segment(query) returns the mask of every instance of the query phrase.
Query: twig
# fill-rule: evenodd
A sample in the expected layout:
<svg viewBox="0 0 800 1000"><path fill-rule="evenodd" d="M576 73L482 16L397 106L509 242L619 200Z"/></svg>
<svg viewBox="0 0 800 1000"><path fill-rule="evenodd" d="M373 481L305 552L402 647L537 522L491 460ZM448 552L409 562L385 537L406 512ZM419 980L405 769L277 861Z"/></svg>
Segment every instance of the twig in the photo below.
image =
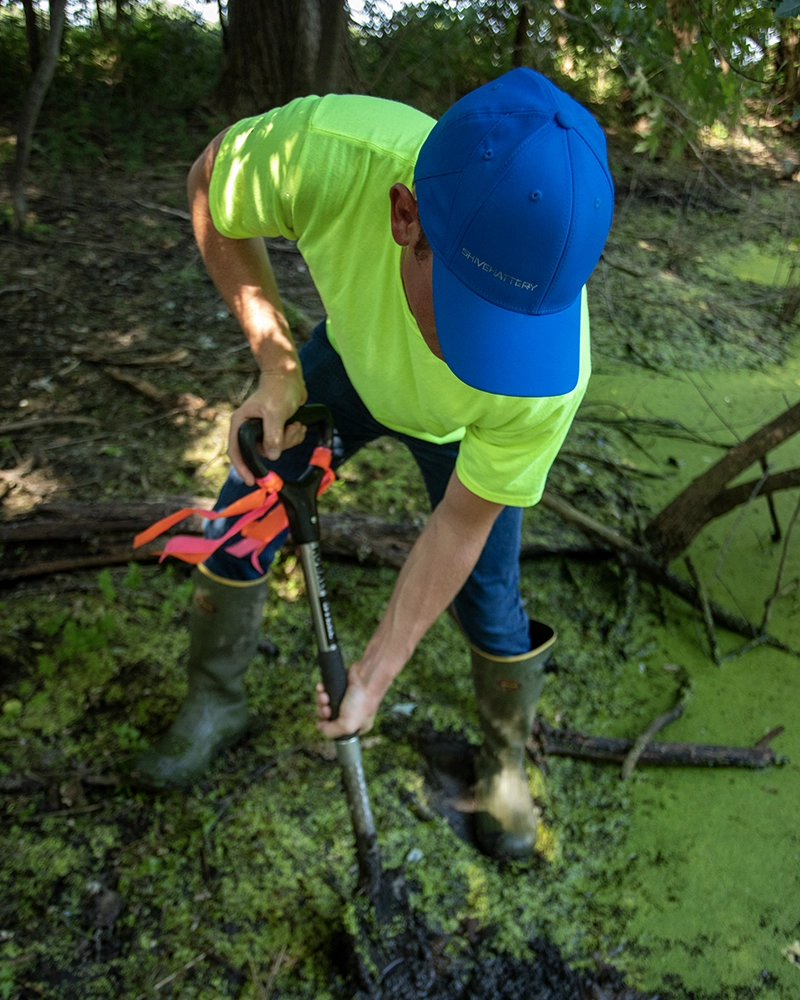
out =
<svg viewBox="0 0 800 1000"><path fill-rule="evenodd" d="M762 749L768 748L770 743L784 732L784 726L777 726L771 730L760 740L753 745L753 749L761 750Z"/></svg>
<svg viewBox="0 0 800 1000"><path fill-rule="evenodd" d="M772 611L772 607L775 601L781 593L784 573L789 552L789 544L793 530L800 515L800 497L799 497L786 531L775 587L772 593L765 603L765 609L761 624L761 633L765 632Z"/></svg>
<svg viewBox="0 0 800 1000"><path fill-rule="evenodd" d="M33 291L59 299L64 301L78 309L78 304L71 299L52 288L35 284L26 285L6 286L0 289L0 294L7 293L24 293Z"/></svg>
<svg viewBox="0 0 800 1000"><path fill-rule="evenodd" d="M743 440L737 431L717 408L709 397L698 384L691 374L687 372L686 374L689 381L711 411L723 425L732 435L738 444Z"/></svg>
<svg viewBox="0 0 800 1000"><path fill-rule="evenodd" d="M645 273L633 269L618 263L604 254L600 256L603 263L619 271L640 280L646 277Z"/></svg>
<svg viewBox="0 0 800 1000"><path fill-rule="evenodd" d="M198 412L206 407L205 399L186 392L176 394L165 392L159 389L150 382L137 376L132 375L115 367L105 367L103 371L117 381L129 386L146 397L165 407L171 407L176 403L184 410L191 413Z"/></svg>
<svg viewBox="0 0 800 1000"><path fill-rule="evenodd" d="M274 962L268 979L265 988L265 995L264 1000L270 1000L272 995L276 978L284 959L287 949L287 945L285 942L280 952Z"/></svg>
<svg viewBox="0 0 800 1000"><path fill-rule="evenodd" d="M144 357L129 357L126 352L103 352L75 344L72 349L72 353L79 355L82 360L94 363L148 367L173 367L177 365L187 366L192 364L189 352L186 348L180 347L170 351Z"/></svg>
<svg viewBox="0 0 800 1000"><path fill-rule="evenodd" d="M759 496L766 481L769 477L770 471L769 466L764 470L761 479L754 484L746 502L737 516L732 526L728 532L721 546L714 573L712 577L712 581L719 578L723 562L730 544L738 528L740 523L749 511L755 499Z"/></svg>
<svg viewBox="0 0 800 1000"><path fill-rule="evenodd" d="M179 405L167 411L134 423L127 424L122 434L117 429L104 432L67 442L51 442L41 445L42 450L49 450L64 447L75 448L90 443L111 438L117 439L128 434L132 431L153 423L162 421L176 415L186 412L190 408L186 405Z"/></svg>
<svg viewBox="0 0 800 1000"><path fill-rule="evenodd" d="M768 509L773 526L773 533L770 539L776 543L781 540L782 534L780 524L778 520L773 497L771 493L767 493L766 500ZM764 476L768 477L771 471L765 456L760 457L760 463Z"/></svg>
<svg viewBox="0 0 800 1000"><path fill-rule="evenodd" d="M189 971L196 965L208 957L209 952L204 952L195 957L173 973L156 983L151 989L155 991L158 991L175 980L180 974ZM146 992L138 995L134 1000L146 1000L148 994Z"/></svg>
<svg viewBox="0 0 800 1000"><path fill-rule="evenodd" d="M621 772L621 780L626 780L630 777L646 748L656 733L681 716L692 695L691 681L684 671L677 700L673 708L655 718L647 728L635 741L631 749L625 758Z"/></svg>
<svg viewBox="0 0 800 1000"><path fill-rule="evenodd" d="M562 449L556 458L556 462L564 458L582 460L603 466L622 475L632 473L643 477L664 480L671 478L667 475L643 469L628 460L620 461L610 458L603 457L587 452L574 451L569 449ZM577 466L577 463L569 463Z"/></svg>
<svg viewBox="0 0 800 1000"><path fill-rule="evenodd" d="M740 656L744 655L752 650L765 643L765 636L761 635L726 654L723 658L723 661L727 661L738 658Z"/></svg>
<svg viewBox="0 0 800 1000"><path fill-rule="evenodd" d="M690 0L691 5L700 23L702 29L706 34L716 49L721 59L723 58L729 69L746 80L762 87L768 86L770 82L763 79L760 80L746 73L737 66L733 60L729 51L725 49L716 37L711 29L704 16L701 9L694 0Z"/></svg>
<svg viewBox="0 0 800 1000"><path fill-rule="evenodd" d="M68 817L90 813L103 809L107 803L100 803L88 804L60 810L52 811L40 814L34 818L42 820L49 818L64 817Z"/></svg>
<svg viewBox="0 0 800 1000"><path fill-rule="evenodd" d="M284 944L279 954L273 962L266 984L262 986L258 975L258 971L252 955L248 957L248 962L255 992L256 1000L270 1000L274 989L274 985L277 974L283 962L288 945Z"/></svg>
<svg viewBox="0 0 800 1000"><path fill-rule="evenodd" d="M17 421L4 424L0 424L0 435L16 431L25 431L37 428L41 426L57 424L72 423L94 426L99 425L100 421L94 418L75 416L65 416L61 417L52 417L23 421Z"/></svg>
<svg viewBox="0 0 800 1000"><path fill-rule="evenodd" d="M727 452L733 445L729 442L716 441L693 432L679 421L667 418L644 418L631 416L620 406L609 401L597 400L585 404L583 413L576 415L576 422L598 423L607 426L615 426L632 432L639 428L652 434L688 441ZM585 411L591 406L600 406L613 408L625 414L622 418L607 418L588 415Z"/></svg>
<svg viewBox="0 0 800 1000"><path fill-rule="evenodd" d="M135 552L128 548L123 550L112 551L101 555L71 558L37 563L8 570L0 570L0 584L33 577L113 565L126 564L130 562L143 562L154 561L158 558L156 554Z"/></svg>
<svg viewBox="0 0 800 1000"><path fill-rule="evenodd" d="M705 586L699 576L691 558L686 555L685 563L696 591L709 643L711 658L717 666L721 666L721 656L712 614L710 608L708 594Z"/></svg>
<svg viewBox="0 0 800 1000"><path fill-rule="evenodd" d="M147 380L126 373L115 367L104 367L105 373L115 380L132 388L149 399L163 405L170 398L169 394L159 389Z"/></svg>
<svg viewBox="0 0 800 1000"><path fill-rule="evenodd" d="M134 203L149 210L153 210L165 214L174 216L186 221L191 221L191 216L186 210L176 209L165 206L143 201L138 199L133 199Z"/></svg>

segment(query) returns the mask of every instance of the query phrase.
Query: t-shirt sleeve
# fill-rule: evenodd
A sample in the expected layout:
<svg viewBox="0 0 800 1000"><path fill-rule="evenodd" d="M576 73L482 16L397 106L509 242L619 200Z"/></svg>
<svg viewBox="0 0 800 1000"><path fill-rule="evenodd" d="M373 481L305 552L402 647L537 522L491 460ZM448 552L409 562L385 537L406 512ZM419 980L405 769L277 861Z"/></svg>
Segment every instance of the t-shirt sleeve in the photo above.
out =
<svg viewBox="0 0 800 1000"><path fill-rule="evenodd" d="M584 386L563 397L558 405L546 407L538 422L530 414L526 420L521 417L507 425L495 428L468 427L461 443L455 470L462 484L482 498L507 505L528 507L538 503L544 490L550 468L566 437L585 390Z"/></svg>
<svg viewBox="0 0 800 1000"><path fill-rule="evenodd" d="M258 236L282 236L294 240L299 238L295 213L300 180L303 174L303 152L309 122L318 98L311 97L298 99L262 115L240 121L228 130L217 153L209 189L209 207L215 226L222 235L236 239Z"/></svg>

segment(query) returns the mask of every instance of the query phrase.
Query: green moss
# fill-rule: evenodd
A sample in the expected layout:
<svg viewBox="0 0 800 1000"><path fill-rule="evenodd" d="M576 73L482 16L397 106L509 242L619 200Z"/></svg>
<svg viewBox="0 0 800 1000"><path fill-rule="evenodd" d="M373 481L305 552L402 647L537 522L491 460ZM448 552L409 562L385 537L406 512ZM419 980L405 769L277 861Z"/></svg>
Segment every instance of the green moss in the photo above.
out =
<svg viewBox="0 0 800 1000"><path fill-rule="evenodd" d="M184 694L189 586L184 569L116 569L95 577L88 591L11 596L0 605L4 638L0 736L4 775L41 775L43 781L5 798L0 833L0 928L14 935L0 940L0 997L42 993L60 999L150 995L161 980L186 1000L258 997L274 973L274 993L288 1000L346 996L337 959L343 933L361 928L351 827L336 764L313 724L316 657L300 569L291 554L275 563L264 626L280 653L255 659L247 679L253 726L245 742L222 756L195 790L151 795L127 786L77 785L78 777L112 773L169 724ZM390 692L365 745L365 766L385 867L404 869L414 912L449 939L447 954L465 958L465 928L483 932L483 954L504 950L525 957L534 936L549 936L576 963L607 961L623 967L635 987L663 995L788 1000L798 992L798 971L781 953L799 935L797 798L800 737L794 726L796 661L766 646L714 667L698 617L611 561L544 558L523 564L522 591L529 613L558 628L557 674L548 677L539 711L549 723L603 735L634 736L674 702L677 664L692 676L694 698L664 739L749 744L780 723L788 729L774 745L794 763L764 771L639 768L625 785L614 766L552 757L545 779L532 767L530 777L543 813L536 855L530 862L499 866L462 842L430 807L435 800L421 748L429 728L477 742L479 734L465 643L446 616L435 624ZM698 266L734 240L755 240L744 217L715 228L707 220L643 211L618 220L615 239L647 281L627 285L615 272L606 293L592 288L597 375L549 483L587 513L630 534L722 453L721 447L747 435L798 397L800 362L786 332L775 330L770 315L734 300L751 293ZM691 556L716 599L759 621L782 555L764 508L755 503L741 522L735 512L708 527L691 545ZM408 451L383 440L348 463L323 505L401 519L425 516L428 499ZM391 571L334 563L327 573L339 637L348 660L358 655L386 606L396 575ZM773 634L797 646L800 557L795 535L770 623ZM96 923L97 886L119 893L123 905L112 930ZM793 439L769 457L780 468L800 466L800 442ZM526 532L564 530L538 509L525 514ZM787 493L775 500L785 530L797 499ZM723 654L734 652L743 640L720 631ZM764 368L762 346L782 364ZM748 371L718 370L722 362Z"/></svg>

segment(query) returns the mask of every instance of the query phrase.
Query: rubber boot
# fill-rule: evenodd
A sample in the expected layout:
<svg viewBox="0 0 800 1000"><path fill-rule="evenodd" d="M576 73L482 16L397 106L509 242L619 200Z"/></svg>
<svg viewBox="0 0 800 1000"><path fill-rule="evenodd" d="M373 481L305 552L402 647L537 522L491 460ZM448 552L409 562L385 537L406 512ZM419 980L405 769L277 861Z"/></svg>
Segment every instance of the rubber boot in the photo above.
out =
<svg viewBox="0 0 800 1000"><path fill-rule="evenodd" d="M476 802L475 827L478 844L487 855L502 859L523 859L531 854L535 845L537 820L525 767L526 742L531 732L537 702L543 687L546 669L556 637L555 630L541 623L530 621L531 651L514 657L498 657L471 647L473 676L484 741L475 758L475 798Z"/></svg>
<svg viewBox="0 0 800 1000"><path fill-rule="evenodd" d="M201 777L216 753L240 740L248 727L248 712L242 678L257 650L266 591L266 578L250 583L226 581L199 568L193 575L194 586L190 622L190 646L188 668L188 693L170 730L151 748L139 756L135 763L134 774L143 784L160 788L190 786Z"/></svg>

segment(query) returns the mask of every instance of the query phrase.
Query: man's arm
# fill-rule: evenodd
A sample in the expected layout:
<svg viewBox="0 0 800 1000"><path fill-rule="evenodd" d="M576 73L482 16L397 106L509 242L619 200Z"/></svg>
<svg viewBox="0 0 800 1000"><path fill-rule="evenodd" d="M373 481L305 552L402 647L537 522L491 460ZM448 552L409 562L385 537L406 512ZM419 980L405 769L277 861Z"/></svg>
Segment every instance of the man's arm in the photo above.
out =
<svg viewBox="0 0 800 1000"><path fill-rule="evenodd" d="M453 472L442 502L436 507L402 568L384 616L360 659L352 664L348 673L348 685L337 720L331 722L328 698L321 685L317 685L318 729L331 738L370 729L379 706L391 683L411 656L419 641L436 619L450 604L465 582L477 562L493 525L503 506L480 498L465 487Z"/></svg>
<svg viewBox="0 0 800 1000"><path fill-rule="evenodd" d="M284 423L305 401L307 396L300 363L283 310L275 279L262 238L230 239L222 235L215 226L209 210L209 186L216 157L225 132L213 140L192 167L188 177L187 190L195 237L206 267L215 285L246 335L261 372L257 389L232 415L228 454L239 475L251 486L255 480L240 456L237 437L239 427L247 418L256 417L262 420L264 432L263 447L268 458L275 461L283 450L300 443L306 434L302 424L293 424L284 431Z"/></svg>

